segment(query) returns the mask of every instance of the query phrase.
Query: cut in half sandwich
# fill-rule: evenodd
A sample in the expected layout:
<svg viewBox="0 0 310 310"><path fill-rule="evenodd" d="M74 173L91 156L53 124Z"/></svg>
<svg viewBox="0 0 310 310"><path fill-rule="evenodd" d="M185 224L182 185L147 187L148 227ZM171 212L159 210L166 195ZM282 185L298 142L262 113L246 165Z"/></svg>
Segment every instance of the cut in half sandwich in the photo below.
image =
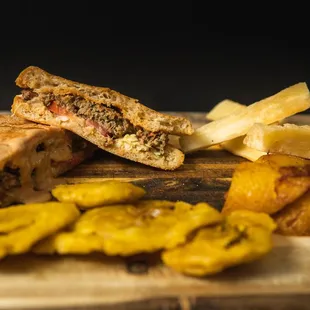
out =
<svg viewBox="0 0 310 310"><path fill-rule="evenodd" d="M108 88L96 87L72 81L49 73L37 67L31 66L21 72L15 83L22 89L21 94L16 96L11 110L14 114L35 122L58 126L71 131L96 145L104 150L124 158L147 165L166 170L173 170L179 167L184 162L184 155L182 151L168 144L168 135L184 136L193 134L193 128L190 121L182 117L167 115L153 110L143 105L136 99L131 98Z"/></svg>
<svg viewBox="0 0 310 310"><path fill-rule="evenodd" d="M85 140L69 131L56 127L38 124L10 115L0 115L0 207L4 207L14 203L23 203L45 201L50 199L49 191L55 185L56 177L69 170L91 156L97 147Z"/></svg>

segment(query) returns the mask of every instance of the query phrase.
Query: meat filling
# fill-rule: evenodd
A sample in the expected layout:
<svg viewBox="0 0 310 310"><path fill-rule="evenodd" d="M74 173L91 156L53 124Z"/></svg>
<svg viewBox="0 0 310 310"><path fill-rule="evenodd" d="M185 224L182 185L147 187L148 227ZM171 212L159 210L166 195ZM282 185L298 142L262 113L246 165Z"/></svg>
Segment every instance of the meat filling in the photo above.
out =
<svg viewBox="0 0 310 310"><path fill-rule="evenodd" d="M19 170L7 167L2 171L0 173L0 206L1 208L2 202L6 202L7 194L11 189L16 188L21 186Z"/></svg>
<svg viewBox="0 0 310 310"><path fill-rule="evenodd" d="M168 135L163 132L151 132L132 124L126 119L124 119L120 111L116 108L90 102L85 100L83 97L70 95L56 96L50 93L48 94L41 94L42 99L45 106L49 107L56 102L59 107L66 109L65 110L85 119L94 124L98 124L100 127L100 131L107 139L106 146L113 144L115 139L124 137L127 134L135 134L141 144L155 151L160 155L164 154L164 150L168 140ZM30 100L39 95L28 88L22 91L23 100Z"/></svg>
<svg viewBox="0 0 310 310"><path fill-rule="evenodd" d="M39 141L35 147L25 155L21 154L11 158L10 162L6 164L0 174L0 208L8 206L14 203L23 203L33 195L33 191L44 191L49 190L54 183L53 177L57 175L62 171L67 171L68 166L73 167L81 162L95 151L96 147L77 135L73 134L67 131L68 144L60 145L56 144L51 140ZM48 196L41 194L42 199Z"/></svg>

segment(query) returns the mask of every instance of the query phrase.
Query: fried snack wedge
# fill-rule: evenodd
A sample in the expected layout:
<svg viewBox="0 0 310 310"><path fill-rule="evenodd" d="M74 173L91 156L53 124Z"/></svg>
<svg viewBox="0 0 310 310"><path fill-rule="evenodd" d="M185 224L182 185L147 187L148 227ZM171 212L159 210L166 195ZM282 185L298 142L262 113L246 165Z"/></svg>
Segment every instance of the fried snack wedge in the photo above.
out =
<svg viewBox="0 0 310 310"><path fill-rule="evenodd" d="M88 210L75 222L70 232L61 232L54 235L41 242L34 248L34 252L44 254L52 253L56 252L60 254L82 254L94 252L103 252L108 255L118 255L127 256L140 253L153 252L163 249L173 248L179 244L184 243L189 233L202 226L218 223L223 219L221 213L204 202L193 205L183 202L145 200L139 202L135 205L120 205L110 206Z"/></svg>
<svg viewBox="0 0 310 310"><path fill-rule="evenodd" d="M17 205L6 208L0 209L0 258L7 256L5 255L20 254L29 251L34 244L40 240L56 232L75 221L79 217L80 213L76 206L71 203L47 202L45 203L41 203L21 205Z"/></svg>
<svg viewBox="0 0 310 310"><path fill-rule="evenodd" d="M309 90L306 83L298 83L279 92L274 95L249 105L244 111L238 111L216 121L213 121L204 125L197 129L195 131L192 135L186 137L184 136L180 138L180 145L183 151L187 153L202 149L245 135L255 123L259 123L270 124L284 119L285 118L308 109L310 106L310 97Z"/></svg>
<svg viewBox="0 0 310 310"><path fill-rule="evenodd" d="M255 149L249 147L243 143L244 137L245 136L242 136L226 141L220 144L220 147L228 151L233 154L247 159L251 161L255 161L262 156L267 154L266 152L262 152ZM238 112L245 111L247 106L231 100L227 99L218 103L206 116L207 120L215 121L234 113Z"/></svg>
<svg viewBox="0 0 310 310"><path fill-rule="evenodd" d="M243 111L246 109L246 105L244 105L229 99L225 99L220 102L213 107L206 115L206 119L212 121L220 119L234 113L238 112Z"/></svg>
<svg viewBox="0 0 310 310"><path fill-rule="evenodd" d="M276 233L283 235L292 236L310 236L310 192L308 192L302 196L275 214L274 213L273 217L277 225Z"/></svg>
<svg viewBox="0 0 310 310"><path fill-rule="evenodd" d="M210 227L200 229L191 241L187 243L170 250L163 251L162 255L162 259L165 264L171 268L187 275L203 277L209 275L218 273L230 267L254 261L259 259L268 253L273 248L272 239L272 233L276 227L271 217L264 213L257 213L246 210L238 210L228 215L223 223Z"/></svg>
<svg viewBox="0 0 310 310"><path fill-rule="evenodd" d="M86 209L100 206L116 204L131 203L136 201L144 196L146 192L143 188L135 185L133 183L114 180L107 180L107 181L91 183L69 184L62 184L55 187L52 191L52 195L58 200L62 202L68 202L75 203L80 209Z"/></svg>
<svg viewBox="0 0 310 310"><path fill-rule="evenodd" d="M244 162L239 164L234 171L230 187L227 193L222 213L226 214L238 209L244 209L272 214L278 211L301 196L309 190L310 186L310 161L308 160L293 156L278 154L272 154L270 155L264 155L255 162Z"/></svg>
<svg viewBox="0 0 310 310"><path fill-rule="evenodd" d="M241 136L228 141L226 141L220 144L221 147L226 150L233 154L244 158L249 160L253 162L257 160L262 156L266 155L268 153L257 150L246 145L243 143L244 137L245 136Z"/></svg>
<svg viewBox="0 0 310 310"><path fill-rule="evenodd" d="M249 131L245 137L243 143L250 147L259 151L274 153L285 154L297 156L305 158L310 159L310 126L308 125L299 126L295 124L291 124L287 123L282 125L273 125L255 124Z"/></svg>

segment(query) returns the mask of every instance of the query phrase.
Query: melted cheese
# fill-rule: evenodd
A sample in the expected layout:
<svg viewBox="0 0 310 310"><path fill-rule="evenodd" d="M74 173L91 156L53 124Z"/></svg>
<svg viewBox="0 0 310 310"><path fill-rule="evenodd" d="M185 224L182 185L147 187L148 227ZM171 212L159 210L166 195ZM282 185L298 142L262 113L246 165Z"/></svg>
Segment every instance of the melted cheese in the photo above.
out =
<svg viewBox="0 0 310 310"><path fill-rule="evenodd" d="M37 141L30 147L23 152L14 156L10 161L9 166L19 168L21 188L14 188L6 194L10 197L9 201L16 201L25 203L34 202L43 202L51 199L51 197L48 191L55 186L54 170L52 170L52 162L60 162L62 163L71 160L72 156L71 147L71 143L63 139L47 139L43 141ZM36 150L37 145L44 142L45 150L38 152Z"/></svg>

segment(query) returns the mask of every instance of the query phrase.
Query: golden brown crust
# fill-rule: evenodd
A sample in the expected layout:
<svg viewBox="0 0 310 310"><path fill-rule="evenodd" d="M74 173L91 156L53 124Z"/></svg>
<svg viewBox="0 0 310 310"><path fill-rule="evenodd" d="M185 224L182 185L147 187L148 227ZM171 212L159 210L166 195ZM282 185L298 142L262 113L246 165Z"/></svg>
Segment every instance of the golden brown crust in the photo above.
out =
<svg viewBox="0 0 310 310"><path fill-rule="evenodd" d="M121 139L117 139L115 143L110 146L106 146L102 135L98 131L94 130L90 127L88 129L84 119L74 116L66 121L62 121L61 119L57 119L41 102L30 103L25 101L19 95L14 98L14 101L12 107L12 112L16 115L27 119L31 121L60 127L71 131L96 145L100 148L111 153L121 157L153 167L165 170L172 170L176 169L182 165L184 160L184 154L180 150L169 145L166 146L165 153L163 156L158 156L152 152L148 151L144 152L135 148L129 149L123 144Z"/></svg>
<svg viewBox="0 0 310 310"><path fill-rule="evenodd" d="M0 115L0 170L4 167L7 162L11 160L14 156L18 156L23 153L25 158L39 143L52 139L56 145L67 144L69 141L69 137L67 136L67 132L59 127L54 126L50 126L32 122L14 115ZM75 156L74 161L67 161L59 164L53 168L53 176L56 177L71 169L92 155L95 149L94 145L90 144L87 148L79 153L78 156Z"/></svg>
<svg viewBox="0 0 310 310"><path fill-rule="evenodd" d="M69 80L49 73L35 66L30 66L23 70L16 79L16 85L22 88L29 88L39 92L52 92L55 94L75 94L80 96L95 103L115 107L121 110L123 117L127 119L133 124L137 126L140 126L150 131L161 131L176 135L190 135L194 132L191 122L186 118L168 115L158 112L147 107L142 104L136 99L127 96L108 88L92 86Z"/></svg>
<svg viewBox="0 0 310 310"><path fill-rule="evenodd" d="M4 166L7 161L14 155L21 152L27 152L27 149L30 149L40 141L52 136L56 139L64 139L65 135L64 131L59 128L34 123L15 116L7 115L0 115L0 169Z"/></svg>

